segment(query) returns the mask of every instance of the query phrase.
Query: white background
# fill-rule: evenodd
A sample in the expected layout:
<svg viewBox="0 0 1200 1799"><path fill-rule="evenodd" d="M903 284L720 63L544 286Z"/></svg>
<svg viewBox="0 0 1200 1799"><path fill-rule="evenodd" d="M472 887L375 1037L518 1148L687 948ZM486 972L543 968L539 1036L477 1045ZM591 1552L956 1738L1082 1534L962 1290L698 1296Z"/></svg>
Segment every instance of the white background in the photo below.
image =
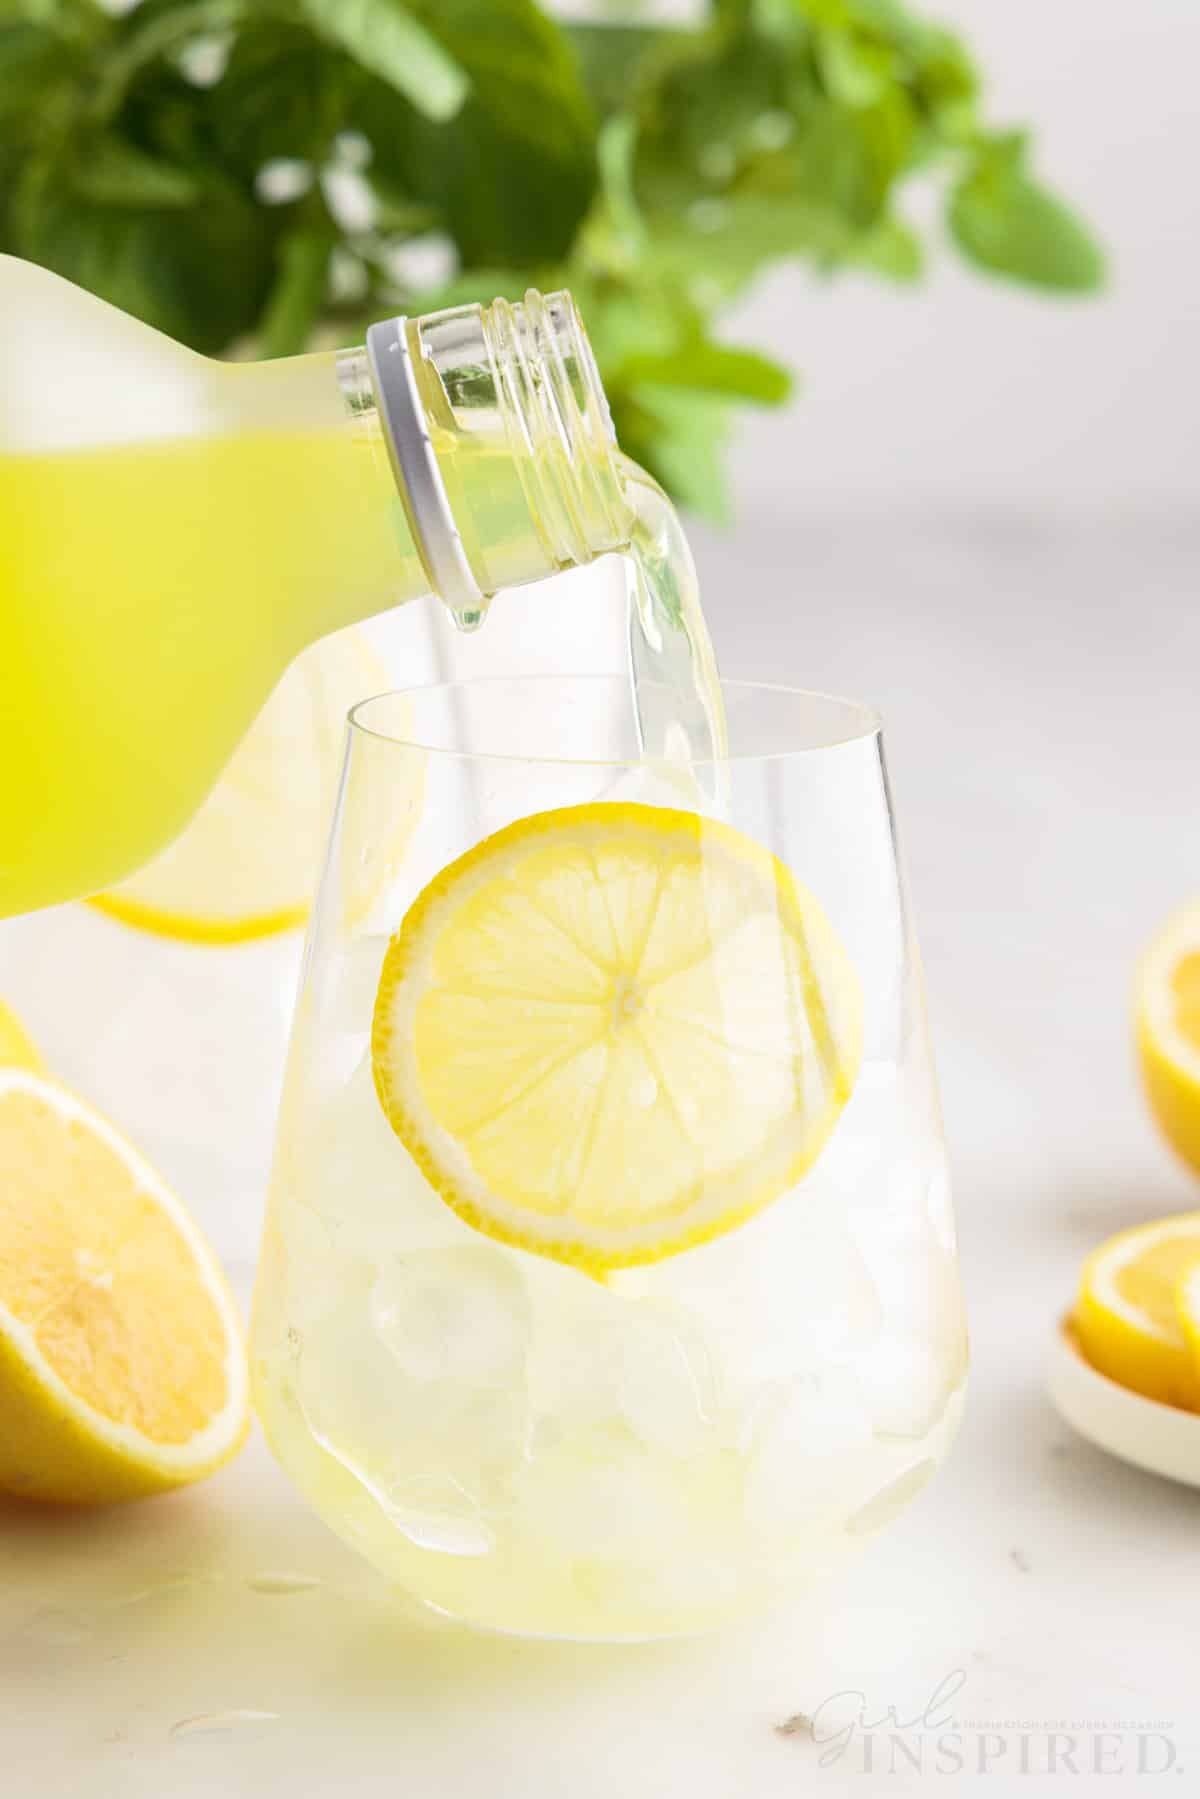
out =
<svg viewBox="0 0 1200 1799"><path fill-rule="evenodd" d="M1197 420L1200 386L1200 126L1195 84L1200 55L1200 7L1187 0L948 0L928 10L960 26L989 76L989 107L997 122L1034 124L1039 171L1081 206L1113 254L1113 290L1098 304L1053 303L971 275L943 245L926 287L908 291L844 276L823 290L793 271L775 276L735 321L739 337L770 348L802 372L805 392L794 413L760 420L746 432L738 463L743 503L770 508L947 505L1154 510L1193 505L1200 496Z"/></svg>

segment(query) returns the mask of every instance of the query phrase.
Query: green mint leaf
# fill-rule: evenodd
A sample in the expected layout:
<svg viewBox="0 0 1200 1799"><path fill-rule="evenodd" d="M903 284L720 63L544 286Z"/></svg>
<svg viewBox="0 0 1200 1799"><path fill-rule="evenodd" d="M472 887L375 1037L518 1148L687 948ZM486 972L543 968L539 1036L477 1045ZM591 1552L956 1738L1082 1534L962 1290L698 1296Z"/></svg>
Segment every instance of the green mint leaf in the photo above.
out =
<svg viewBox="0 0 1200 1799"><path fill-rule="evenodd" d="M328 291L330 260L335 237L331 227L319 223L301 226L284 238L279 249L277 276L269 294L257 332L258 352L265 360L294 355L303 351L321 314Z"/></svg>
<svg viewBox="0 0 1200 1799"><path fill-rule="evenodd" d="M469 87L469 77L443 41L398 0L299 0L302 15L323 38L348 52L359 64L401 94L426 118L441 121L452 119L464 103Z"/></svg>
<svg viewBox="0 0 1200 1799"><path fill-rule="evenodd" d="M666 355L643 354L629 357L622 370L623 380L638 388L648 385L735 398L761 406L779 406L790 397L792 385L790 374L778 364L759 353L696 338Z"/></svg>
<svg viewBox="0 0 1200 1799"><path fill-rule="evenodd" d="M84 140L75 147L71 175L71 188L79 198L104 206L118 206L151 210L191 206L200 196L200 182L190 172L149 154L111 132Z"/></svg>
<svg viewBox="0 0 1200 1799"><path fill-rule="evenodd" d="M274 229L246 196L215 176L206 177L195 205L160 212L88 203L75 192L67 171L41 160L26 167L13 208L11 227L16 252L53 270L202 353L217 354L255 326L272 280Z"/></svg>
<svg viewBox="0 0 1200 1799"><path fill-rule="evenodd" d="M719 523L728 523L733 510L724 461L728 438L728 405L721 400L646 383L628 389L614 406L614 420L622 446L661 483L686 509Z"/></svg>
<svg viewBox="0 0 1200 1799"><path fill-rule="evenodd" d="M596 186L595 120L575 56L565 35L532 0L414 0L413 9L469 76L472 90L455 120L443 126L388 102L378 83L360 85L350 101L350 120L369 136L378 168L394 185L434 208L457 244L463 265L526 267L557 261L567 252L588 209Z"/></svg>
<svg viewBox="0 0 1200 1799"><path fill-rule="evenodd" d="M925 267L924 249L919 238L902 220L893 216L882 219L854 244L847 256L851 264L898 283L914 283L922 277Z"/></svg>
<svg viewBox="0 0 1200 1799"><path fill-rule="evenodd" d="M669 40L672 34L666 28L626 24L582 23L566 26L566 33L575 50L585 83L597 112L603 117L629 108L652 53Z"/></svg>
<svg viewBox="0 0 1200 1799"><path fill-rule="evenodd" d="M283 21L263 20L238 32L221 78L208 97L196 95L191 102L192 110L201 114L224 163L249 183L266 162L278 158L316 159L324 154L337 117L336 108L345 70L343 58L300 27Z"/></svg>
<svg viewBox="0 0 1200 1799"><path fill-rule="evenodd" d="M842 30L836 31L826 28L817 30L814 37L814 51L826 93L836 101L852 109L876 103L886 94L895 78L896 52L890 43Z"/></svg>
<svg viewBox="0 0 1200 1799"><path fill-rule="evenodd" d="M953 238L969 260L989 272L1060 293L1090 294L1103 286L1106 271L1104 254L1084 224L1065 204L1023 172L1019 165L987 155L952 191L947 218Z"/></svg>

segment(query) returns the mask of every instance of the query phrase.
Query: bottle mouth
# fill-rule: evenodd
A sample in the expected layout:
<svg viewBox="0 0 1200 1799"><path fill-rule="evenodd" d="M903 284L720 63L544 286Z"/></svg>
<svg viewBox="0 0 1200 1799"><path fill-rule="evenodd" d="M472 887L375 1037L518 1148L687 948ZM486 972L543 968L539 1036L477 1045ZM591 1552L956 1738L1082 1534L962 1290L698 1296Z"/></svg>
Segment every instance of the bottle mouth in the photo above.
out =
<svg viewBox="0 0 1200 1799"><path fill-rule="evenodd" d="M498 299L482 313L482 322L500 382L509 400L504 417L532 511L542 525L550 552L558 564L578 564L628 541L630 514L615 462L616 432L587 332L570 293L562 290L545 297L530 288L520 304Z"/></svg>
<svg viewBox="0 0 1200 1799"><path fill-rule="evenodd" d="M481 614L495 588L585 563L628 542L633 520L622 482L613 422L590 343L575 304L566 290L544 296L531 288L522 301L462 306L412 319L396 318L371 327L366 344L371 383L403 503L433 585L458 615ZM453 460L482 453L503 458L525 505L520 533L538 552L514 577L512 558L482 557L472 519L454 515Z"/></svg>

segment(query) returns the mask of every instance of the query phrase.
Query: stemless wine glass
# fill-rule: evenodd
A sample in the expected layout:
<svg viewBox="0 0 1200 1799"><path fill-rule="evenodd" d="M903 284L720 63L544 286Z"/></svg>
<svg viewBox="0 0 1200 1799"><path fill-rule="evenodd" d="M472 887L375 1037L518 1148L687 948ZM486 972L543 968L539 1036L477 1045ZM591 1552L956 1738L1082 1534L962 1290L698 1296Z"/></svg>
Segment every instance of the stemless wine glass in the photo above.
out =
<svg viewBox="0 0 1200 1799"><path fill-rule="evenodd" d="M278 1457L326 1521L391 1579L439 1611L493 1630L575 1638L638 1639L699 1630L830 1565L896 1516L930 1477L951 1440L962 1401L966 1343L939 1115L874 715L842 700L770 686L725 685L730 744L718 820L697 811L700 771L640 763L627 681L545 677L455 683L366 701L351 714L343 777L293 1031L254 1315L253 1360L259 1412Z"/></svg>

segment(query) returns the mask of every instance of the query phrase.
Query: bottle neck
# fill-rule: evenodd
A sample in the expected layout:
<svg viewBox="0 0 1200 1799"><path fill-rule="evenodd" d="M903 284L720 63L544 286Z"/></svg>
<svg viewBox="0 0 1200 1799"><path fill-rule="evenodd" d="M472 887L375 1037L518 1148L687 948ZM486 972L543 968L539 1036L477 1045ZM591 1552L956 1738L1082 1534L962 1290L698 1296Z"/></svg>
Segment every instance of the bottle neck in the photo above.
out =
<svg viewBox="0 0 1200 1799"><path fill-rule="evenodd" d="M477 623L498 588L540 580L564 567L583 564L628 542L632 523L607 404L585 333L569 294L544 297L530 290L523 302L454 308L416 320L393 320L372 328L367 347L340 353L337 372L350 418L383 432L398 490L431 584L465 624Z"/></svg>

